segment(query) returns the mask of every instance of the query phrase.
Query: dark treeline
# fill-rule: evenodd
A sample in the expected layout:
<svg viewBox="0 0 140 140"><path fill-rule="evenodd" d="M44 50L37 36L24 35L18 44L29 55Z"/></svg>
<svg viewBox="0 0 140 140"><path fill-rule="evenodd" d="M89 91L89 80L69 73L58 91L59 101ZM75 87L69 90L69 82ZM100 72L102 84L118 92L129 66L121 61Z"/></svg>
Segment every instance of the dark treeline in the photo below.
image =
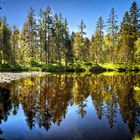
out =
<svg viewBox="0 0 140 140"><path fill-rule="evenodd" d="M12 27L9 26L6 20L6 17L1 17L0 22L0 66L12 66L16 67L21 66L36 66L40 67L54 64L58 66L72 66L76 63L89 62L98 64L102 63L121 63L131 65L134 63L138 63L140 59L140 21L139 19L140 15L138 5L134 0L129 10L125 13L120 26L118 25L117 16L114 8L111 9L108 19L106 23L104 22L102 16L98 19L95 32L90 39L86 37L85 28L87 27L82 19L79 26L79 32L74 32L70 33L68 26L67 18L63 18L61 14L54 14L49 6L45 9L41 9L39 15L36 16L33 7L30 8L27 15L27 19L23 25L20 31L16 25Z"/></svg>

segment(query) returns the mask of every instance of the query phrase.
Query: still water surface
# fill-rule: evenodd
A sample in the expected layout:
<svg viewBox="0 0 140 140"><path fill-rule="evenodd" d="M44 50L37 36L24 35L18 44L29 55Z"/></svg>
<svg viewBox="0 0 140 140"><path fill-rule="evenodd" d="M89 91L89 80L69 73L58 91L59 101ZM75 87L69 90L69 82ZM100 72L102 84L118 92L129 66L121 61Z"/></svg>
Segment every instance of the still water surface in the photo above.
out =
<svg viewBox="0 0 140 140"><path fill-rule="evenodd" d="M99 75L80 76L76 75L64 75L59 74L55 75L48 75L40 77L33 77L14 81L9 84L0 84L0 139L13 140L32 139L30 140L38 139L57 140L61 139L70 140L122 140L132 139L133 135L140 133L140 74L125 74L109 76Z"/></svg>

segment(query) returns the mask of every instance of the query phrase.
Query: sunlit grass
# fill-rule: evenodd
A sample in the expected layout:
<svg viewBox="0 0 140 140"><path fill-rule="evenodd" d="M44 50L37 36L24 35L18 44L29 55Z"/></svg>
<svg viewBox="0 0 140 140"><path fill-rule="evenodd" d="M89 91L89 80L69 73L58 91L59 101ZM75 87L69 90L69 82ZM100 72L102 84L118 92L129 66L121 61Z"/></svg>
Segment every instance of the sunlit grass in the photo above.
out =
<svg viewBox="0 0 140 140"><path fill-rule="evenodd" d="M122 71L120 72L125 71L139 71L140 69L140 64L132 64L118 63L113 63L115 64L111 63L103 63L105 64L100 64L102 67L107 69L107 71L120 71L118 72Z"/></svg>
<svg viewBox="0 0 140 140"><path fill-rule="evenodd" d="M31 65L22 65L20 64L12 65L8 63L1 64L0 67L0 71L38 71L55 72L61 71L68 72L83 72L90 73L104 72L106 71L105 75L112 76L112 75L116 75L119 74L115 72L130 72L134 71L135 72L140 70L140 64L136 64L130 65L124 63L118 64L120 63L112 63L96 64L93 62L76 61L72 63L68 63L67 66L66 66L64 61L61 62L61 65L58 64L58 62L56 62L49 64L42 63L38 61L32 61Z"/></svg>
<svg viewBox="0 0 140 140"><path fill-rule="evenodd" d="M140 91L140 87L134 87L135 92L136 91Z"/></svg>
<svg viewBox="0 0 140 140"><path fill-rule="evenodd" d="M140 136L139 135L135 135L133 139L134 140L140 140Z"/></svg>
<svg viewBox="0 0 140 140"><path fill-rule="evenodd" d="M109 71L105 72L101 75L108 76L121 75L125 74L124 73L120 73L116 71L108 72Z"/></svg>

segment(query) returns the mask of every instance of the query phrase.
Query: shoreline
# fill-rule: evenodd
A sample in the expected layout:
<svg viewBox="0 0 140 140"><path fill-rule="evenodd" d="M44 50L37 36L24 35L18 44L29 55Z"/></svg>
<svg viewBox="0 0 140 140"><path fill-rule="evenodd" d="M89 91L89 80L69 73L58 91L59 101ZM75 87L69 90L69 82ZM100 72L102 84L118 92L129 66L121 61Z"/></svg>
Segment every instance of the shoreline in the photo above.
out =
<svg viewBox="0 0 140 140"><path fill-rule="evenodd" d="M10 82L24 78L27 78L37 76L41 76L46 75L46 72L18 72L20 73L14 72L0 72L0 82L1 84L6 83L10 83Z"/></svg>

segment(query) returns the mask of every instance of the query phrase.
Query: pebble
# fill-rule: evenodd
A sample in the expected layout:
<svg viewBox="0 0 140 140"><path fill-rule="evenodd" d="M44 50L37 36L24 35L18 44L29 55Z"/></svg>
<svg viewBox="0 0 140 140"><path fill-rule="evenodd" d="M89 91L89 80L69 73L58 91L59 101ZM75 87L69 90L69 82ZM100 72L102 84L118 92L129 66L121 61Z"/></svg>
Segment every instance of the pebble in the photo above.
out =
<svg viewBox="0 0 140 140"><path fill-rule="evenodd" d="M37 76L42 76L48 74L45 72L24 72L18 73L4 72L0 72L0 83L10 83L11 81L18 80L22 78L25 78Z"/></svg>

